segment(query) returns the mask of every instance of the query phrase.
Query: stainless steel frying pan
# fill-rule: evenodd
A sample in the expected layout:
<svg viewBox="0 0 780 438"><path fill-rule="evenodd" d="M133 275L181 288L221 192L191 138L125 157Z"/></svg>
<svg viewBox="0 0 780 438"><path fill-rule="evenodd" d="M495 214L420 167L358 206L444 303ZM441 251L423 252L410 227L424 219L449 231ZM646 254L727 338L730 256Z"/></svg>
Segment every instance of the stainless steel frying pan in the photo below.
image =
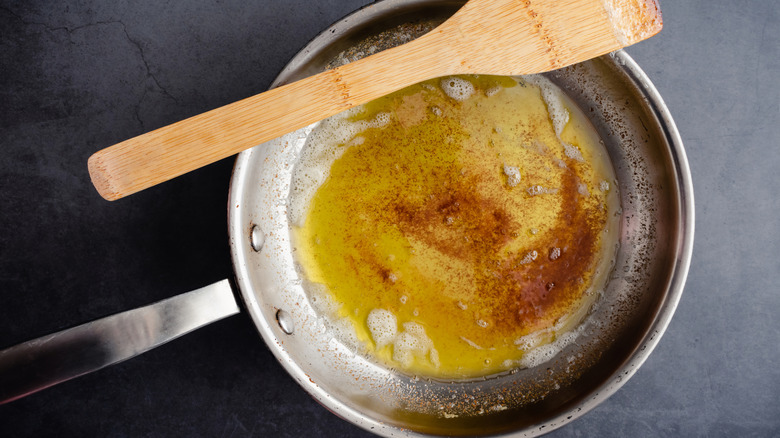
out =
<svg viewBox="0 0 780 438"><path fill-rule="evenodd" d="M334 335L332 325L317 312L317 303L307 294L292 255L287 209L292 174L298 155L318 123L239 154L230 187L228 214L231 254L235 269L235 284L226 280L189 293L28 342L0 352L0 400L6 402L138 354L213 321L239 312L238 295L269 348L295 380L324 406L345 419L375 433L388 436L428 434L459 435L512 434L534 436L555 429L580 416L614 393L642 364L665 331L681 295L692 252L694 217L692 185L688 165L678 132L662 100L647 77L626 53L619 52L545 75L575 101L592 122L606 146L616 172L621 198L621 238L609 284L583 324L585 328L575 342L541 365L486 378L455 381L424 379L391 369L357 353ZM273 84L277 86L418 36L452 14L463 2L436 0L388 0L365 7L340 21L312 41L288 65Z"/></svg>

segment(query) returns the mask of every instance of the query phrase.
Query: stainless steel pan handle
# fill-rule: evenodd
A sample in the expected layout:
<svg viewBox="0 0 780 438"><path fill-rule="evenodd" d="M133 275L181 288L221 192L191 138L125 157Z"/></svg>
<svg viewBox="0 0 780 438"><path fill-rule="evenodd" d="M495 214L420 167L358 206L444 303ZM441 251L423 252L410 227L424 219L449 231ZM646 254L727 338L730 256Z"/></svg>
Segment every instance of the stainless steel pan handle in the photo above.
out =
<svg viewBox="0 0 780 438"><path fill-rule="evenodd" d="M32 340L0 351L0 404L9 402L54 385L128 359L210 323L238 313L239 309L229 281L223 280L211 285L146 306L117 314Z"/></svg>

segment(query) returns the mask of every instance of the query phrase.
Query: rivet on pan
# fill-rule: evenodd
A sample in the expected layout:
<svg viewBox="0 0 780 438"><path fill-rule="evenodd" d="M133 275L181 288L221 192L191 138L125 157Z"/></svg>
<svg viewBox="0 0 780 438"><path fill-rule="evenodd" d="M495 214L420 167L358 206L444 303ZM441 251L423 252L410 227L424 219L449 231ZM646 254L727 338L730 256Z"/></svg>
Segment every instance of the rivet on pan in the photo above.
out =
<svg viewBox="0 0 780 438"><path fill-rule="evenodd" d="M279 325L283 332L289 335L293 333L294 329L294 322L290 314L284 310L278 309L276 313L276 318Z"/></svg>
<svg viewBox="0 0 780 438"><path fill-rule="evenodd" d="M259 226L253 225L251 230L251 234L250 238L252 247L254 251L259 252L262 248L264 244L265 240L265 236Z"/></svg>

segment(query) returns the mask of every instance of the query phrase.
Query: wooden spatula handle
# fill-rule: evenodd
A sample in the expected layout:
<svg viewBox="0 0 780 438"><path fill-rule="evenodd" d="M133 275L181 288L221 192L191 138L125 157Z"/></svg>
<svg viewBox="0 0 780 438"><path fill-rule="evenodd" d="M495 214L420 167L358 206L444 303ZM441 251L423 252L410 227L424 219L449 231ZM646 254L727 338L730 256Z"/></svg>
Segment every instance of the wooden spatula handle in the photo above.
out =
<svg viewBox="0 0 780 438"><path fill-rule="evenodd" d="M404 50L391 49L361 60L268 91L161 128L117 144L97 152L89 158L88 165L91 180L101 196L108 200L115 200L230 156L251 147L293 131L329 116L366 102L408 85L411 79L421 81L441 70L441 64L437 65L435 53L425 53L435 45L423 39L404 46ZM437 68L427 69L420 59L424 59ZM417 62L409 62L408 56L415 56Z"/></svg>

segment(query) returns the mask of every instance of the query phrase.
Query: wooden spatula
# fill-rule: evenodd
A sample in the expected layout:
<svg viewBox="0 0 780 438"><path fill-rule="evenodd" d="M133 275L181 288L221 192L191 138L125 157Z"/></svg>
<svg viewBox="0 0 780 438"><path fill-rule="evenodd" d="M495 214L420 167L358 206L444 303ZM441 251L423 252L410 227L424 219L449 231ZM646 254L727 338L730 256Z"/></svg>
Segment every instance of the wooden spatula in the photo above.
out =
<svg viewBox="0 0 780 438"><path fill-rule="evenodd" d="M662 24L660 9L654 0L470 0L453 16L431 32L409 43L190 118L103 149L90 157L88 164L92 182L104 199L115 200L165 181L412 84L436 77L457 74L519 75L544 72L593 58L643 40L660 31Z"/></svg>

